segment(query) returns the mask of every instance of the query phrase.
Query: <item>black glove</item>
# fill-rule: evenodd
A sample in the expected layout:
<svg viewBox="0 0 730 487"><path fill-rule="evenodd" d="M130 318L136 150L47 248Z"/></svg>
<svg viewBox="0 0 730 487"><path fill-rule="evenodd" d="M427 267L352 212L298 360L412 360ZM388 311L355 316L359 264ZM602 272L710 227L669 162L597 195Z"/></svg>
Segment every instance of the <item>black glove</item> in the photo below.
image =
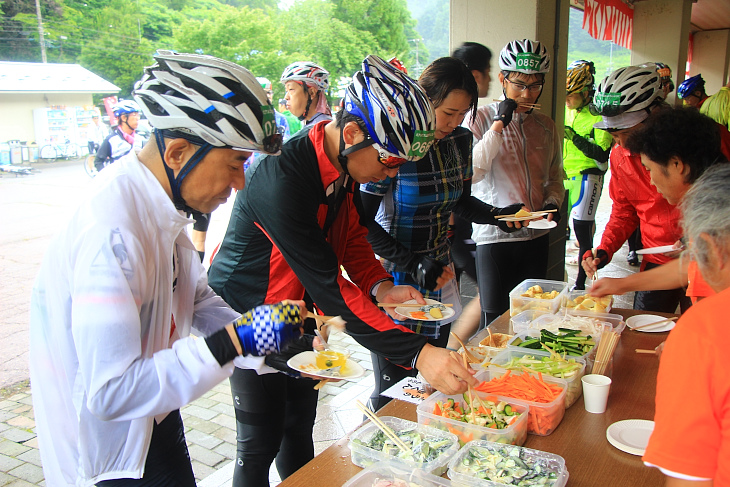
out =
<svg viewBox="0 0 730 487"><path fill-rule="evenodd" d="M561 218L561 215L558 207L554 204L547 204L543 206L542 210L558 210L552 213L553 217L553 220L556 224L560 222Z"/></svg>
<svg viewBox="0 0 730 487"><path fill-rule="evenodd" d="M564 128L564 138L567 140L572 141L576 134L576 133L572 127L566 126Z"/></svg>
<svg viewBox="0 0 730 487"><path fill-rule="evenodd" d="M499 208L495 207L496 213L498 215L512 215L517 213L525 205L522 203L516 203L503 208ZM496 225L503 231L507 233L511 233L521 229L513 227L515 226L509 227L506 222L501 219L496 219Z"/></svg>
<svg viewBox="0 0 730 487"><path fill-rule="evenodd" d="M493 119L493 121L502 121L505 128L508 126L512 119L513 113L518 106L517 102L512 99L507 98L499 103L499 104L496 116Z"/></svg>
<svg viewBox="0 0 730 487"><path fill-rule="evenodd" d="M599 262L596 269L600 269L610 262L610 258L605 250L600 248L596 250L595 259L599 259ZM581 260L593 259L593 250L589 250L585 252Z"/></svg>
<svg viewBox="0 0 730 487"><path fill-rule="evenodd" d="M420 287L433 291L437 285L437 280L442 274L444 265L432 258L422 255L416 255L406 268L409 273Z"/></svg>
<svg viewBox="0 0 730 487"><path fill-rule="evenodd" d="M287 361L299 353L313 350L313 341L315 337L312 335L304 335L291 341L282 352L270 354L265 357L265 364L295 378L300 378L302 374L297 370L293 369L287 365Z"/></svg>

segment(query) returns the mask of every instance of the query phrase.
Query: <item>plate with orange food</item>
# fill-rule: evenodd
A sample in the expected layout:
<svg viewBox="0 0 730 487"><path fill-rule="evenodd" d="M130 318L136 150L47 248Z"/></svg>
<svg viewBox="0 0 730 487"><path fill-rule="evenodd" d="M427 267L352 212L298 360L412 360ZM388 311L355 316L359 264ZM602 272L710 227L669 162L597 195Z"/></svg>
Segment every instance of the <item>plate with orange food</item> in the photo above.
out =
<svg viewBox="0 0 730 487"><path fill-rule="evenodd" d="M319 351L308 351L302 352L292 357L287 361L287 365L293 369L313 377L335 379L343 379L350 380L361 377L364 373L364 369L361 365L349 358L349 353L344 353L330 349Z"/></svg>
<svg viewBox="0 0 730 487"><path fill-rule="evenodd" d="M395 312L409 319L424 321L440 321L452 317L455 313L452 307L443 304L436 300L425 298L426 304L421 306L412 306L418 304L415 299L406 301L401 305L409 305L407 306L399 306L395 308Z"/></svg>

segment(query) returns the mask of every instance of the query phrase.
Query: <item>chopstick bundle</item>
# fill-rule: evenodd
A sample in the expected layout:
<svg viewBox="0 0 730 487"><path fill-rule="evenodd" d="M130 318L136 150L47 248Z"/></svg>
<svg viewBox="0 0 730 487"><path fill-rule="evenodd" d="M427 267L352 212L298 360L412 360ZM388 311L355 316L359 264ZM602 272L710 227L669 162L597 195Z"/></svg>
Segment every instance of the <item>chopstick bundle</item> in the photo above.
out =
<svg viewBox="0 0 730 487"><path fill-rule="evenodd" d="M610 361L615 350L615 348L618 342L619 336L615 331L604 331L596 352L596 359L594 364L592 373L602 375L604 374L608 364Z"/></svg>
<svg viewBox="0 0 730 487"><path fill-rule="evenodd" d="M533 108L540 108L541 105L538 103L533 103L521 102L517 104L519 105L517 106L521 106ZM500 99L493 99L493 101L502 102L500 101L504 101Z"/></svg>
<svg viewBox="0 0 730 487"><path fill-rule="evenodd" d="M674 321L678 319L678 317L671 317L673 318L668 318L663 320L657 321L650 323L631 328L633 330L637 330L650 327L653 326L662 324Z"/></svg>
<svg viewBox="0 0 730 487"><path fill-rule="evenodd" d="M413 452L396 434L393 430L389 427L376 415L366 407L358 400L356 400L355 404L375 425L405 453L413 456Z"/></svg>
<svg viewBox="0 0 730 487"><path fill-rule="evenodd" d="M408 303L409 304L401 303L378 303L378 307L384 308L389 307L419 307L428 306L428 304ZM453 303L439 303L446 307L453 307Z"/></svg>

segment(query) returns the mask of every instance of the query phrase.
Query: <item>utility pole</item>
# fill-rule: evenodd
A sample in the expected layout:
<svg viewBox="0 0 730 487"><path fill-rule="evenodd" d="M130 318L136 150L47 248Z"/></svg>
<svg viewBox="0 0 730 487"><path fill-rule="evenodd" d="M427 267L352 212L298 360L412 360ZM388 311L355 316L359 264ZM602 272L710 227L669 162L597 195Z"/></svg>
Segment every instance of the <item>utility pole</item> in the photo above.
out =
<svg viewBox="0 0 730 487"><path fill-rule="evenodd" d="M47 63L46 49L44 37L44 33L42 23L42 17L41 13L40 0L35 0L36 11L38 23L39 41L41 49L42 62Z"/></svg>

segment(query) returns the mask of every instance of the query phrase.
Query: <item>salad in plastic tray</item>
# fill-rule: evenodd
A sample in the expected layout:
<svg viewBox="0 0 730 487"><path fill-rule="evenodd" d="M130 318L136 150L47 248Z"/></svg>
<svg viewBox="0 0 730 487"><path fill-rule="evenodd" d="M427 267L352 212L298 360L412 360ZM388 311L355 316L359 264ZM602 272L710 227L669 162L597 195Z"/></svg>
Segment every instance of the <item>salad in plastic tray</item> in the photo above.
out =
<svg viewBox="0 0 730 487"><path fill-rule="evenodd" d="M516 446L506 445L484 441L473 441L464 446L454 458L450 461L448 474L450 479L456 482L464 482L470 485L490 487L500 487L504 485L511 485L525 487L563 487L567 482L569 476L563 458L552 453Z"/></svg>
<svg viewBox="0 0 730 487"><path fill-rule="evenodd" d="M356 465L364 468L381 461L389 460L407 467L420 469L438 475L444 474L448 462L459 449L459 443L457 437L452 433L416 423L395 417L384 416L379 419L393 431L402 442L409 448L411 452L404 452L375 425L371 422L366 423L352 434L349 444L352 462Z"/></svg>

